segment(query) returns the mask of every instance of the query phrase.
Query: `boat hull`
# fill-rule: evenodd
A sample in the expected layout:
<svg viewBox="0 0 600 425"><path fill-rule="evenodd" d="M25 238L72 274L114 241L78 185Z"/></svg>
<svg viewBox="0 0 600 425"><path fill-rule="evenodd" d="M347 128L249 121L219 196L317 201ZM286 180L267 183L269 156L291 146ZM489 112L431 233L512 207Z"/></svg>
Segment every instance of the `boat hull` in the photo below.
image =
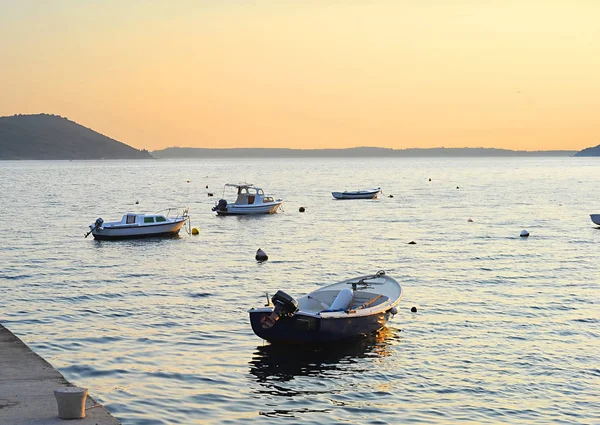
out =
<svg viewBox="0 0 600 425"><path fill-rule="evenodd" d="M355 339L365 337L376 332L384 327L392 316L391 309L364 316L351 316L340 318L326 318L298 313L291 317L282 317L273 327L266 329L262 327L261 321L264 316L270 315L270 311L266 311L262 309L249 312L252 329L257 336L272 343L323 343Z"/></svg>
<svg viewBox="0 0 600 425"><path fill-rule="evenodd" d="M226 216L227 215L249 215L270 214L275 214L281 205L282 201L277 203L271 203L259 205L246 205L240 206L233 204L228 204L226 208L222 210L217 209L216 211L218 215Z"/></svg>
<svg viewBox="0 0 600 425"><path fill-rule="evenodd" d="M593 223L600 226L600 214L590 214L591 219Z"/></svg>
<svg viewBox="0 0 600 425"><path fill-rule="evenodd" d="M362 192L332 192L332 196L336 199L376 199L381 190L376 191Z"/></svg>
<svg viewBox="0 0 600 425"><path fill-rule="evenodd" d="M95 239L102 240L110 240L131 239L140 238L163 237L173 237L178 235L181 228L186 220L175 221L177 222L164 223L144 226L136 225L122 225L102 227L92 231L92 234Z"/></svg>

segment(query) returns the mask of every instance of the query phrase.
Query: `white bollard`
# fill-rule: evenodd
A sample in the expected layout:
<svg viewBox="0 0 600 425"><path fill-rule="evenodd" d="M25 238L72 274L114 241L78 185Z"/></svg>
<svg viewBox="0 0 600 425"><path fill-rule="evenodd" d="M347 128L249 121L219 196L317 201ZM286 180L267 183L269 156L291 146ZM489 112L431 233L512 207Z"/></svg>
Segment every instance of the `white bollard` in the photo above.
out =
<svg viewBox="0 0 600 425"><path fill-rule="evenodd" d="M54 390L54 394L57 401L59 418L64 419L78 419L85 418L85 407L88 390L86 388L74 387L63 387Z"/></svg>

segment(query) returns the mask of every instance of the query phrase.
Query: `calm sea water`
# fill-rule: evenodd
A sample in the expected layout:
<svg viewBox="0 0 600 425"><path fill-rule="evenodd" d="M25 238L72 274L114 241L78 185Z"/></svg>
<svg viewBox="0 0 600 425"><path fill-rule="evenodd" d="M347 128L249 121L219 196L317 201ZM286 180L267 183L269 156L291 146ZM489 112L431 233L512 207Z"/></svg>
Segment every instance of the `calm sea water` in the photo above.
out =
<svg viewBox="0 0 600 425"><path fill-rule="evenodd" d="M600 161L593 159L541 159L246 160L50 162L1 162L0 267L0 322L17 334L73 382L84 387L125 424L312 423L316 424L455 423L600 423L600 232L589 219L589 213L600 213ZM255 337L249 325L247 309L264 304L265 294L280 289L298 297L315 287L382 269L401 282L406 294L390 327L373 338L337 347L274 347ZM101 242L83 236L97 216L112 221L128 211L154 212L169 206L191 206L192 226L201 229L197 237L183 231L179 239ZM251 181L285 201L283 213L251 218L217 217L209 210L221 196L224 182ZM385 196L377 200L334 201L331 190L357 189L381 186ZM253 257L259 247L267 252L270 261L258 265ZM532 234L527 240L518 236L523 228Z"/></svg>

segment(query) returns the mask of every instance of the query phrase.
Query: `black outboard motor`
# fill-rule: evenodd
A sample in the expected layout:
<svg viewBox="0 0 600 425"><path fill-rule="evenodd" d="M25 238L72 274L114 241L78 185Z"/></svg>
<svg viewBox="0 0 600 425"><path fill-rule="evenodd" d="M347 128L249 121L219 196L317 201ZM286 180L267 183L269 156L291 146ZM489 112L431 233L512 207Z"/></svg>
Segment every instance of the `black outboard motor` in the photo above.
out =
<svg viewBox="0 0 600 425"><path fill-rule="evenodd" d="M86 239L94 230L95 230L99 228L103 225L104 222L102 218L98 218L93 225L89 225L90 229L91 230L84 235Z"/></svg>
<svg viewBox="0 0 600 425"><path fill-rule="evenodd" d="M266 329L273 327L278 320L284 316L293 316L298 309L298 303L295 299L279 289L271 299L274 306L273 312L268 316L264 316L261 320L262 327Z"/></svg>
<svg viewBox="0 0 600 425"><path fill-rule="evenodd" d="M224 199L220 199L215 207L212 208L213 211L217 211L226 212L227 210L227 201Z"/></svg>

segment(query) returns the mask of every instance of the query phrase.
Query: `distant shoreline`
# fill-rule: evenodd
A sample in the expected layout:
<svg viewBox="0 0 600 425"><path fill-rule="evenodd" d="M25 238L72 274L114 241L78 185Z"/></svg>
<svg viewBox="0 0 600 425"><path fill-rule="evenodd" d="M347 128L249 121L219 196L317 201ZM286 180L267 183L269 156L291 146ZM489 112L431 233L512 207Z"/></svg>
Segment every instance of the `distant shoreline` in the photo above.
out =
<svg viewBox="0 0 600 425"><path fill-rule="evenodd" d="M342 149L305 149L267 148L238 148L220 149L204 148L173 147L150 152L157 159L215 158L387 158L391 157L400 158L454 157L459 158L492 157L572 157L579 151L554 150L548 151L517 151L504 149L486 148L464 148L394 149L370 147L362 147Z"/></svg>
<svg viewBox="0 0 600 425"><path fill-rule="evenodd" d="M447 148L443 147L395 149L376 147L358 147L339 149L246 148L213 148L171 147L150 152L145 149L138 149L60 116L42 113L34 115L17 115L0 117L0 160L86 160L157 159L222 158L434 158L470 158L485 157L489 158L524 157L551 157L600 156L600 145L582 150L544 150L532 151L477 147Z"/></svg>

